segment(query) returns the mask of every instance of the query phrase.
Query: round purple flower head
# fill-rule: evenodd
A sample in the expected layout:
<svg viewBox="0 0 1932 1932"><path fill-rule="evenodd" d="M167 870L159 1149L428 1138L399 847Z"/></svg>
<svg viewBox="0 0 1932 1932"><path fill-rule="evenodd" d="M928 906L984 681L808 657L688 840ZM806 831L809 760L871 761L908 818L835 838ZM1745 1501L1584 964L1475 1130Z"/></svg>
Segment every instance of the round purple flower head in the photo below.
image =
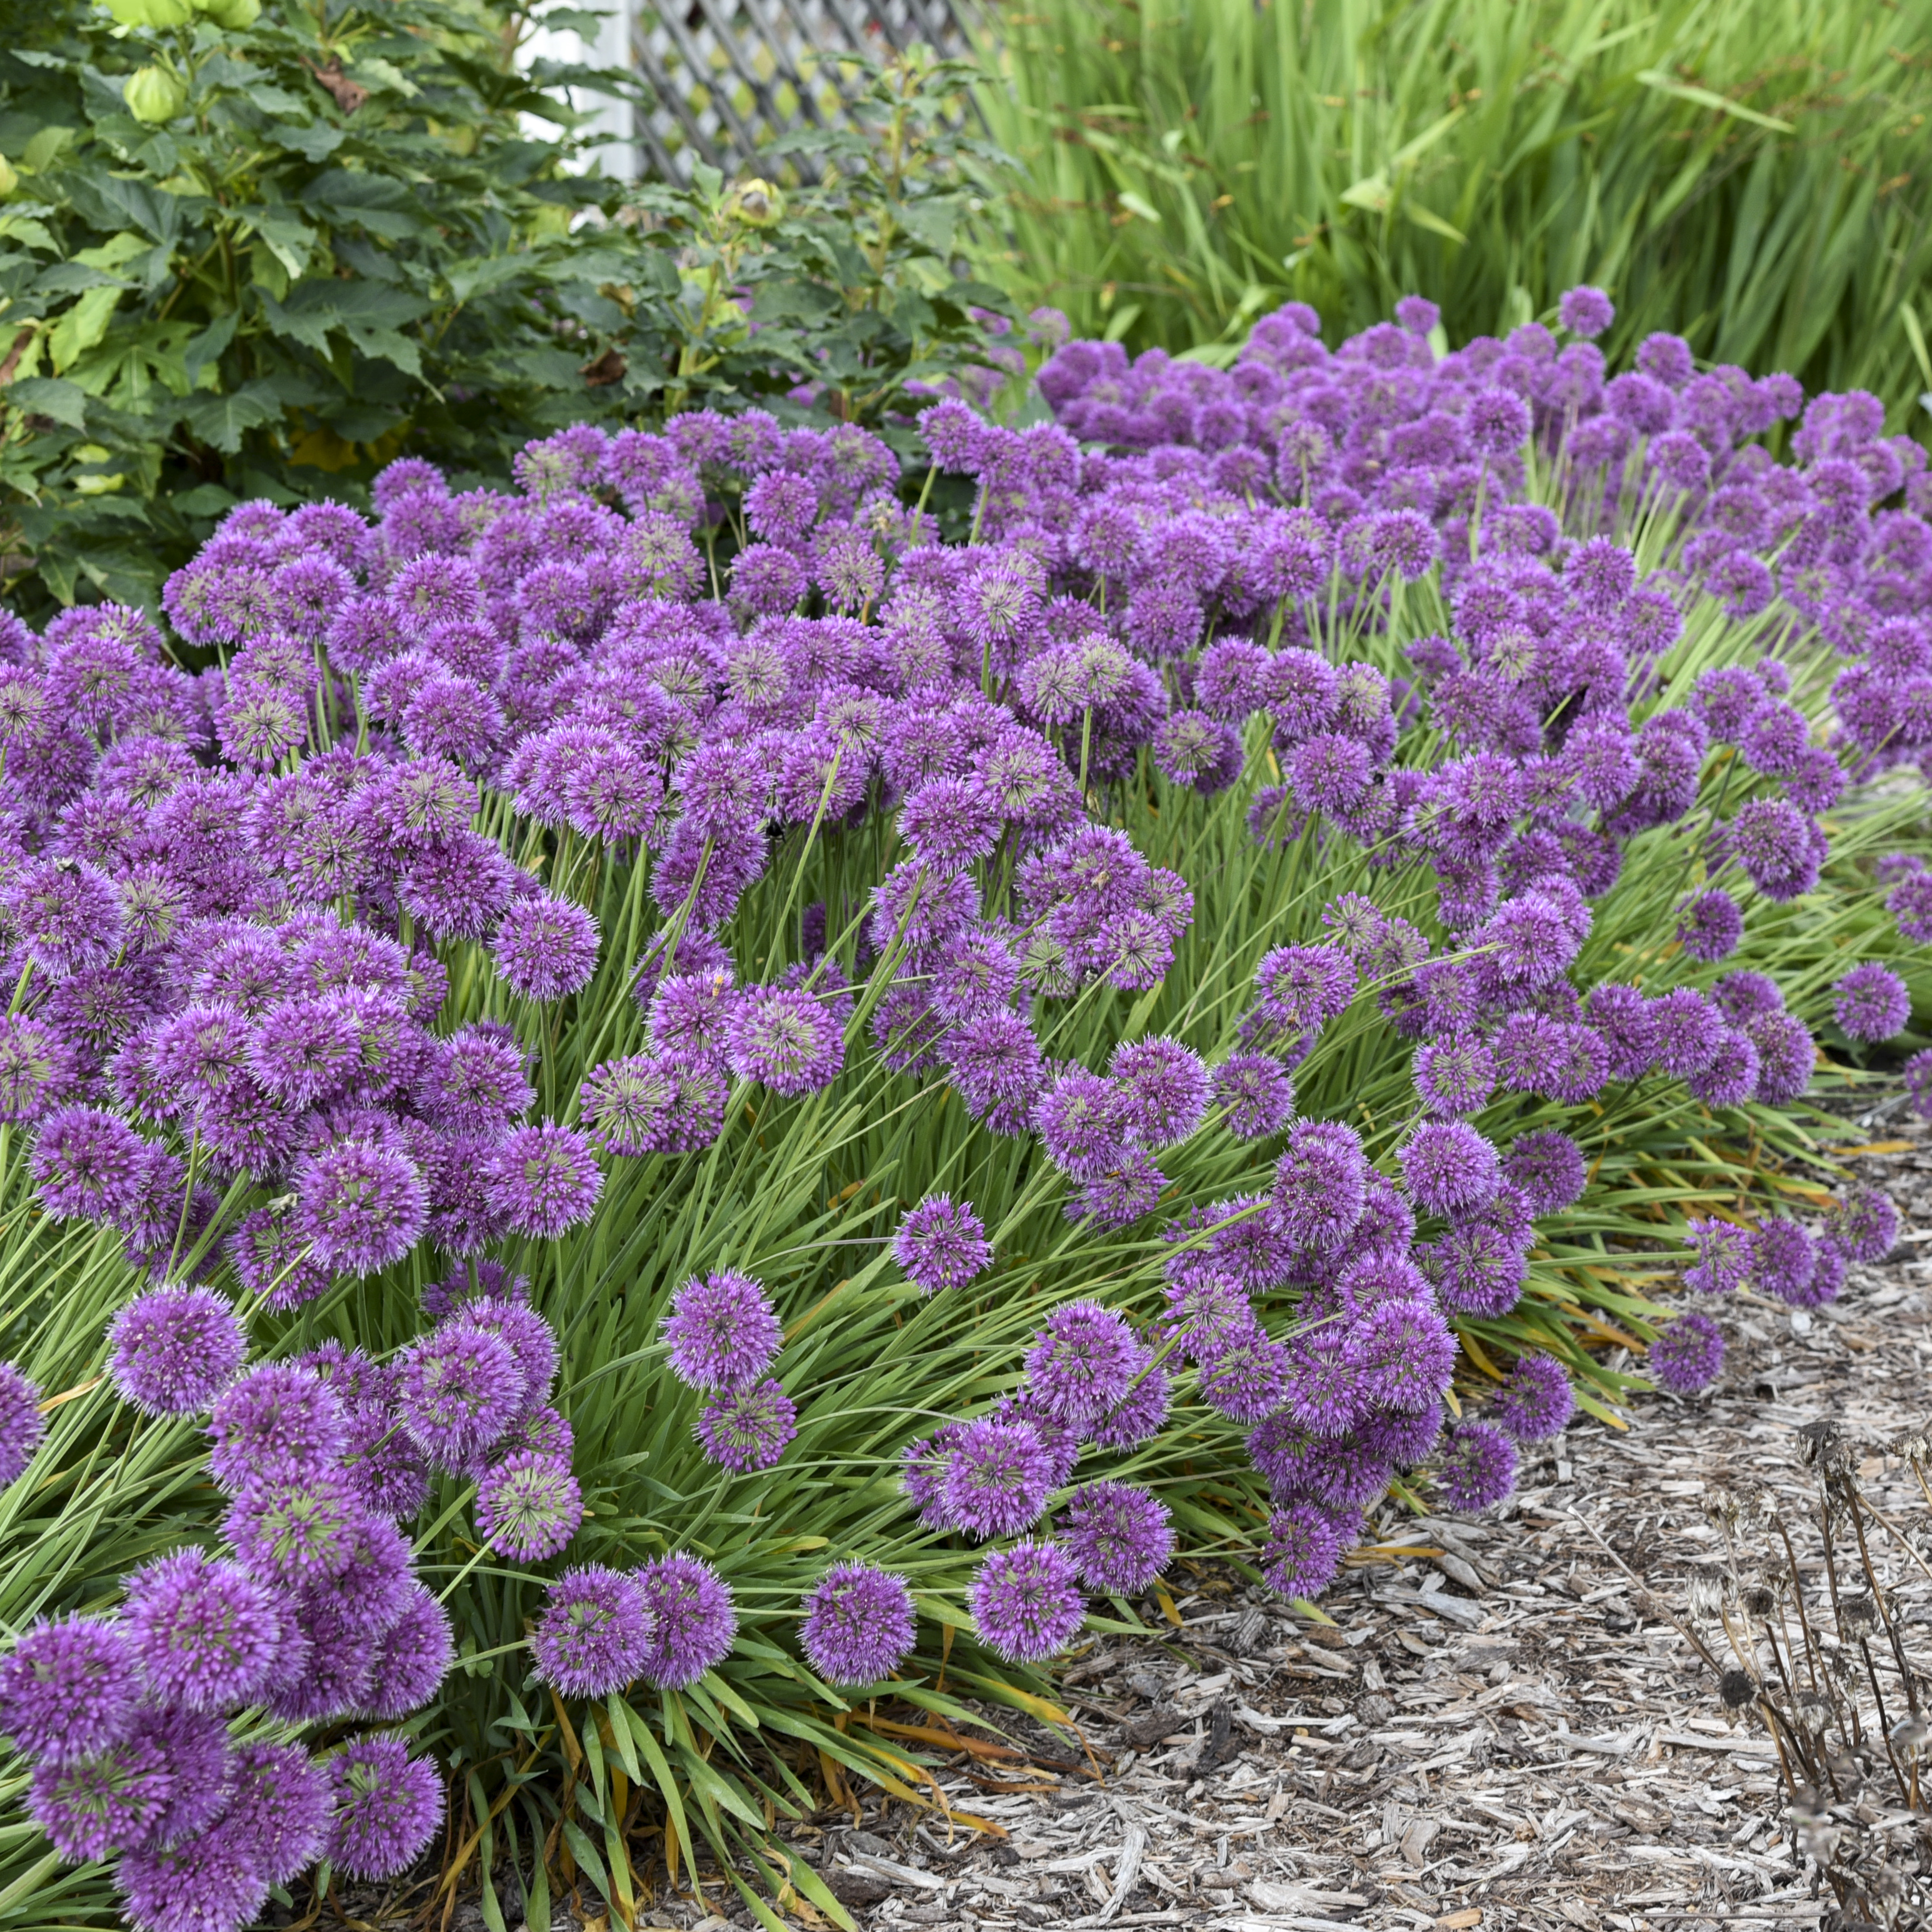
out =
<svg viewBox="0 0 1932 1932"><path fill-rule="evenodd" d="M1479 1112L1493 1093L1496 1076L1495 1058L1487 1043L1477 1034L1456 1033L1426 1041L1415 1051L1412 1077L1425 1110L1432 1116L1450 1118Z"/></svg>
<svg viewBox="0 0 1932 1932"><path fill-rule="evenodd" d="M541 895L513 903L502 914L492 943L492 954L504 983L524 998L541 1001L556 1000L584 987L595 972L598 952L598 930L592 916L573 903L549 895Z"/></svg>
<svg viewBox="0 0 1932 1932"><path fill-rule="evenodd" d="M224 1521L224 1532L249 1569L284 1585L305 1584L340 1575L350 1568L362 1544L368 1520L346 1486L332 1476L298 1474L250 1483L232 1504Z"/></svg>
<svg viewBox="0 0 1932 1932"><path fill-rule="evenodd" d="M1721 1371L1726 1352L1723 1336L1715 1322L1700 1313L1683 1314L1663 1330L1649 1347L1648 1366L1652 1376L1659 1386L1678 1395L1692 1395L1710 1386Z"/></svg>
<svg viewBox="0 0 1932 1932"><path fill-rule="evenodd" d="M579 1486L564 1459L532 1452L520 1452L508 1456L488 1472L479 1484L476 1504L477 1529L480 1535L502 1552L518 1561L533 1562L556 1556L568 1546L581 1521L583 1511Z"/></svg>
<svg viewBox="0 0 1932 1932"><path fill-rule="evenodd" d="M856 1562L836 1565L806 1593L800 1631L801 1646L812 1668L827 1683L843 1685L869 1684L890 1676L912 1650L916 1634L912 1594L905 1581L896 1574Z"/></svg>
<svg viewBox="0 0 1932 1932"><path fill-rule="evenodd" d="M777 1354L784 1340L778 1318L758 1282L743 1273L728 1268L688 1280L677 1292L663 1325L671 1372L688 1388L706 1389L743 1388L758 1378Z"/></svg>
<svg viewBox="0 0 1932 1932"><path fill-rule="evenodd" d="M1114 1481L1097 1481L1074 1490L1056 1526L1085 1588L1106 1594L1131 1595L1146 1588L1166 1567L1173 1553L1174 1540L1167 1507L1144 1489Z"/></svg>
<svg viewBox="0 0 1932 1932"><path fill-rule="evenodd" d="M165 1287L139 1295L115 1317L110 1329L110 1376L124 1399L151 1416L190 1414L207 1407L239 1370L248 1349L246 1334L229 1303L206 1290Z"/></svg>
<svg viewBox="0 0 1932 1932"><path fill-rule="evenodd" d="M730 1653L737 1632L737 1616L729 1588L710 1567L697 1558L679 1552L645 1564L638 1574L639 1588L650 1628L643 1652L642 1675L661 1688L677 1690L695 1682Z"/></svg>
<svg viewBox="0 0 1932 1932"><path fill-rule="evenodd" d="M1471 1212L1493 1200L1502 1181L1501 1165L1494 1145L1465 1121L1429 1121L1418 1126L1399 1156L1412 1198L1424 1212L1448 1216Z"/></svg>
<svg viewBox="0 0 1932 1932"><path fill-rule="evenodd" d="M1028 1394L1044 1414L1057 1421L1076 1426L1089 1424L1125 1400L1141 1358L1141 1352L1124 1318L1094 1302L1084 1300L1064 1304L1049 1314L1025 1358Z"/></svg>
<svg viewBox="0 0 1932 1932"><path fill-rule="evenodd" d="M1269 1587L1283 1595L1306 1600L1318 1595L1334 1581L1340 1568L1346 1541L1342 1531L1328 1514L1308 1502L1292 1502L1271 1514L1261 1557L1264 1577Z"/></svg>
<svg viewBox="0 0 1932 1932"><path fill-rule="evenodd" d="M968 1604L980 1642L998 1656L1014 1663L1039 1662L1053 1656L1071 1642L1084 1621L1085 1607L1072 1558L1057 1544L1027 1540L986 1555L968 1588Z"/></svg>
<svg viewBox="0 0 1932 1932"><path fill-rule="evenodd" d="M1273 1057L1263 1053L1236 1053L1213 1070L1210 1084L1212 1103L1222 1111L1228 1130L1240 1139L1259 1139L1280 1131L1291 1118L1294 1102L1294 1086L1288 1073Z"/></svg>
<svg viewBox="0 0 1932 1932"><path fill-rule="evenodd" d="M1870 1263L1883 1261L1897 1240L1899 1222L1898 1210L1887 1196L1874 1189L1856 1184L1832 1205L1827 1214L1827 1234L1850 1261Z"/></svg>
<svg viewBox="0 0 1932 1932"><path fill-rule="evenodd" d="M585 1566L566 1571L551 1587L531 1642L538 1676L566 1696L596 1700L623 1688L641 1673L646 1664L654 1620L638 1580L599 1566Z"/></svg>
<svg viewBox="0 0 1932 1932"><path fill-rule="evenodd" d="M709 1459L738 1474L770 1468L776 1464L797 1433L796 1406L777 1381L768 1378L716 1391L702 1406L696 1426L697 1436Z"/></svg>
<svg viewBox="0 0 1932 1932"><path fill-rule="evenodd" d="M1615 308L1609 297L1600 290L1588 285L1580 285L1566 292L1559 299L1558 316L1562 326L1571 334L1591 340L1607 332L1615 317Z"/></svg>
<svg viewBox="0 0 1932 1932"><path fill-rule="evenodd" d="M40 1390L14 1364L0 1361L0 1488L12 1483L26 1469L46 1431L46 1420L39 1409Z"/></svg>
<svg viewBox="0 0 1932 1932"><path fill-rule="evenodd" d="M0 1729L27 1757L63 1762L104 1752L128 1736L136 1715L140 1685L134 1644L123 1628L89 1618L38 1622L21 1636L0 1664Z"/></svg>
<svg viewBox="0 0 1932 1932"><path fill-rule="evenodd" d="M148 1835L170 1792L174 1775L164 1754L149 1738L126 1738L103 1753L64 1763L44 1762L34 1769L26 1808L64 1859L74 1862L103 1859L122 1847L137 1845Z"/></svg>
<svg viewBox="0 0 1932 1932"><path fill-rule="evenodd" d="M136 1204L145 1170L148 1145L123 1120L97 1108L76 1106L62 1108L41 1123L29 1160L29 1167L44 1208L55 1218L112 1221L121 1218Z"/></svg>
<svg viewBox="0 0 1932 1932"><path fill-rule="evenodd" d="M403 1154L367 1140L343 1140L303 1161L293 1177L299 1229L311 1246L316 1259L330 1269L362 1276L377 1272L406 1255L423 1230L428 1216L428 1193L418 1170Z"/></svg>
<svg viewBox="0 0 1932 1932"><path fill-rule="evenodd" d="M330 1808L327 1774L301 1745L265 1744L245 1747L237 1754L229 1821L262 1876L272 1885L289 1884L320 1856L325 1842Z"/></svg>
<svg viewBox="0 0 1932 1932"><path fill-rule="evenodd" d="M1750 1271L1751 1237L1747 1231L1727 1222L1696 1219L1687 1223L1686 1238L1698 1258L1683 1274L1685 1286L1703 1294L1730 1293L1742 1286Z"/></svg>
<svg viewBox="0 0 1932 1932"><path fill-rule="evenodd" d="M266 1687L282 1650L283 1622L274 1599L265 1586L233 1563L212 1558L197 1546L169 1552L127 1579L126 1620L138 1654L142 1676L152 1694L160 1701L202 1712L221 1712L255 1701Z"/></svg>
<svg viewBox="0 0 1932 1932"><path fill-rule="evenodd" d="M983 1418L962 1426L952 1444L943 1480L943 1504L947 1521L982 1540L1017 1534L1038 1520L1053 1485L1055 1472L1052 1456L1038 1431L1029 1423Z"/></svg>
<svg viewBox="0 0 1932 1932"><path fill-rule="evenodd" d="M734 1076L765 1084L781 1096L794 1097L824 1088L836 1077L844 1063L844 1049L841 1016L837 1006L793 988L770 986L747 988L734 1001L724 1018L724 1040L725 1061Z"/></svg>
<svg viewBox="0 0 1932 1932"><path fill-rule="evenodd" d="M1811 1306L1817 1299L1811 1292L1818 1250L1812 1237L1802 1225L1786 1217L1770 1217L1748 1238L1749 1278L1754 1288L1794 1306Z"/></svg>
<svg viewBox="0 0 1932 1932"><path fill-rule="evenodd" d="M1541 1442L1561 1433L1574 1412L1575 1402L1569 1381L1560 1364L1545 1355L1520 1356L1492 1405L1490 1414L1494 1423L1520 1442Z"/></svg>
<svg viewBox="0 0 1932 1932"><path fill-rule="evenodd" d="M1735 901L1723 891L1714 889L1691 896L1678 909L1677 937L1688 956L1701 963L1711 964L1724 959L1736 950L1743 935L1744 919Z"/></svg>
<svg viewBox="0 0 1932 1932"><path fill-rule="evenodd" d="M1336 1246L1360 1221L1366 1198L1368 1167L1358 1134L1340 1121L1304 1121L1291 1130L1288 1148L1276 1165L1272 1210L1285 1234L1298 1246Z"/></svg>
<svg viewBox="0 0 1932 1932"><path fill-rule="evenodd" d="M212 1405L207 1432L211 1442L209 1468L217 1483L232 1494L254 1478L274 1478L296 1471L319 1471L334 1465L344 1447L344 1417L336 1394L314 1370L284 1363L262 1364L226 1390Z"/></svg>
<svg viewBox="0 0 1932 1932"><path fill-rule="evenodd" d="M948 1287L962 1286L984 1271L993 1260L994 1248L986 1239L984 1224L971 1208L943 1194L928 1196L905 1214L894 1238L894 1256L906 1276L928 1295Z"/></svg>
<svg viewBox="0 0 1932 1932"><path fill-rule="evenodd" d="M1348 1338L1349 1353L1362 1371L1364 1391L1377 1406L1408 1412L1420 1412L1437 1401L1450 1384L1456 1350L1455 1338L1438 1312L1420 1301L1398 1300L1381 1304L1360 1320Z"/></svg>
<svg viewBox="0 0 1932 1932"><path fill-rule="evenodd" d="M1450 1431L1444 1451L1438 1488L1445 1506L1458 1512L1477 1512L1503 1500L1514 1485L1518 1460L1516 1445L1502 1429L1480 1421L1465 1420Z"/></svg>
<svg viewBox="0 0 1932 1932"><path fill-rule="evenodd" d="M1200 1394L1208 1405L1234 1421L1248 1423L1260 1420L1278 1406L1282 1398L1288 1359L1284 1346L1270 1340L1250 1311L1227 1337L1219 1340L1203 1355L1199 1374Z"/></svg>
<svg viewBox="0 0 1932 1932"><path fill-rule="evenodd" d="M1580 1199L1588 1183L1582 1152L1572 1138L1557 1130L1540 1130L1517 1137L1502 1159L1503 1181L1524 1195L1537 1217L1560 1212Z"/></svg>
<svg viewBox="0 0 1932 1932"><path fill-rule="evenodd" d="M589 1218L601 1193L603 1178L590 1141L582 1132L548 1121L513 1129L490 1149L482 1163L485 1196L490 1208L514 1232L529 1237L553 1240Z"/></svg>
<svg viewBox="0 0 1932 1932"><path fill-rule="evenodd" d="M1853 968L1837 982L1834 988L1834 1012L1839 1024L1849 1036L1861 1042L1874 1043L1892 1037L1904 1030L1910 1019L1910 999L1904 981L1897 974L1877 962L1865 962Z"/></svg>
<svg viewBox="0 0 1932 1932"><path fill-rule="evenodd" d="M404 1358L398 1405L404 1429L427 1456L446 1468L458 1469L505 1434L515 1420L526 1393L525 1378L507 1342L466 1322L459 1316L448 1320L412 1346Z"/></svg>
<svg viewBox="0 0 1932 1932"><path fill-rule="evenodd" d="M428 1847L442 1815L445 1793L434 1765L425 1759L412 1759L401 1738L378 1736L358 1738L340 1750L327 1763L334 1812L328 1840L328 1855L336 1868L351 1876L368 1880L392 1879L408 1870Z"/></svg>
<svg viewBox="0 0 1932 1932"><path fill-rule="evenodd" d="M208 1828L153 1839L124 1854L115 1875L127 1922L140 1932L234 1932L256 1922L268 1896L269 1881L263 1870L244 1817L232 1813Z"/></svg>

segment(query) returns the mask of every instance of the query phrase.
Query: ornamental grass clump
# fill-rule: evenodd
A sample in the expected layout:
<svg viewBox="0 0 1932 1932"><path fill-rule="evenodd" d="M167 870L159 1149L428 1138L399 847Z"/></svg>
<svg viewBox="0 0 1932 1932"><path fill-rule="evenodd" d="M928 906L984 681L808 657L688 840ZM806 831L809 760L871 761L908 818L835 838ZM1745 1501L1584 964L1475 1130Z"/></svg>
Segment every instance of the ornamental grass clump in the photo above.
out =
<svg viewBox="0 0 1932 1932"><path fill-rule="evenodd" d="M968 1694L1057 1717L1042 1670L1088 1624L1137 1625L1176 1552L1216 1552L1300 1599L1328 1587L1382 1498L1473 1510L1508 1494L1519 1451L1643 1382L1694 1395L1722 1362L1715 1297L1744 1288L1810 1306L1892 1240L1889 1204L1853 1190L1819 1220L1778 1169L1829 1141L1807 1086L1910 1023L1922 794L1900 776L1932 743L1924 468L1858 396L1813 400L1780 466L1755 439L1803 399L1654 338L1614 377L1589 343L1609 304L1579 290L1565 324L1436 356L1426 302L1330 354L1300 310L1266 317L1229 371L1072 343L1040 375L1058 421L1012 430L944 400L921 418L934 467L964 479L966 541L944 542L872 434L693 412L656 434L572 428L523 452L515 492L458 492L421 461L382 472L372 521L334 504L244 504L166 589L168 624L111 605L0 628L0 903L16 990L0 1042L0 1260L16 1294L0 1425L0 1593L16 1631L0 1702L52 1850L46 1895L159 1932L239 1924L311 1864L376 1881L404 1874L446 1816L445 1882L547 1923L554 1883L591 1886L620 1920L703 1852L733 1882L844 1909L767 1829L860 1775L917 1802L917 1743L881 1704L964 1723Z"/></svg>

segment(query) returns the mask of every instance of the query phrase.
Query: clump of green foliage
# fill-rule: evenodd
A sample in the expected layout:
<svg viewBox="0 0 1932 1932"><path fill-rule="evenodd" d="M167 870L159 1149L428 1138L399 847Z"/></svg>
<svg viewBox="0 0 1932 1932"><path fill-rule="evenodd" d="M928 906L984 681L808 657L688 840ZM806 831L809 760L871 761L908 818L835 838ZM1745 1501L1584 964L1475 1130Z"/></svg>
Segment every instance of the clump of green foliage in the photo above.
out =
<svg viewBox="0 0 1932 1932"><path fill-rule="evenodd" d="M1914 7L1845 7L1820 1L1459 0L1390 8L1361 0L1046 0L993 17L981 99L992 133L1014 156L1003 277L1024 301L1057 303L1082 332L1204 355L1234 349L1253 316L1292 296L1316 305L1332 337L1369 326L1403 293L1424 290L1440 303L1451 341L1506 329L1551 310L1562 290L1587 281L1615 294L1618 322L1604 346L1614 360L1654 329L1682 333L1711 359L1794 371L1811 388L1867 388L1885 397L1898 428L1932 383L1932 209L1922 172L1932 90L1932 14Z"/></svg>

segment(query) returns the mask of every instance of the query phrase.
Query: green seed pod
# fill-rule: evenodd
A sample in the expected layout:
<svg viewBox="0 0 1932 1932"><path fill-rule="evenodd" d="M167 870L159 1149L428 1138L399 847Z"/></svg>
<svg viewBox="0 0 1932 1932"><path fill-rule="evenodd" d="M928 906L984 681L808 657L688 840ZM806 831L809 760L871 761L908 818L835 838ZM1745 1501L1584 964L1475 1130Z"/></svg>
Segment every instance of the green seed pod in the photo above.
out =
<svg viewBox="0 0 1932 1932"><path fill-rule="evenodd" d="M185 104L188 88L180 79L164 68L152 64L137 71L124 83L124 98L129 112L135 119L149 124L160 124L175 118Z"/></svg>

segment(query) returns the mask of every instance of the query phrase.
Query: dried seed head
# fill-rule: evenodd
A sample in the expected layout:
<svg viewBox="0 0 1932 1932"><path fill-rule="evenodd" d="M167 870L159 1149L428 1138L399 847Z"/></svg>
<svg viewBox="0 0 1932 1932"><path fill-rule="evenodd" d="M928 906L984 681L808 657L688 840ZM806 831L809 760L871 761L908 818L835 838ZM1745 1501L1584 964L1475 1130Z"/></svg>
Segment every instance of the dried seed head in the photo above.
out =
<svg viewBox="0 0 1932 1932"><path fill-rule="evenodd" d="M1756 1582L1749 1586L1743 1592L1742 1602L1747 1612L1758 1621L1768 1621L1774 1613L1776 1602L1775 1592L1767 1582Z"/></svg>
<svg viewBox="0 0 1932 1932"><path fill-rule="evenodd" d="M1690 1568L1686 1575L1687 1600L1691 1616L1713 1618L1720 1615L1726 1591L1727 1578L1724 1570L1716 1565L1701 1564Z"/></svg>
<svg viewBox="0 0 1932 1932"><path fill-rule="evenodd" d="M1801 1694L1797 1702L1796 1716L1800 1726L1814 1736L1822 1735L1830 1718L1830 1707L1826 1700L1817 1693L1806 1692Z"/></svg>
<svg viewBox="0 0 1932 1932"><path fill-rule="evenodd" d="M1840 1624L1849 1638L1876 1628L1877 1618L1874 1602L1869 1594L1845 1595L1840 1604Z"/></svg>
<svg viewBox="0 0 1932 1932"><path fill-rule="evenodd" d="M1719 1686L1720 1699L1726 1708L1732 1710L1741 1709L1752 1702L1756 1694L1756 1687L1750 1676L1743 1670L1732 1669L1724 1673Z"/></svg>
<svg viewBox="0 0 1932 1932"><path fill-rule="evenodd" d="M1909 1715L1894 1724L1888 1735L1893 1752L1904 1762L1914 1764L1924 1761L1932 1746L1932 1726L1922 1718Z"/></svg>
<svg viewBox="0 0 1932 1932"><path fill-rule="evenodd" d="M1736 1529L1743 1510L1740 1498L1728 1488L1720 1486L1707 1492L1704 1502L1705 1514L1714 1522L1728 1531Z"/></svg>
<svg viewBox="0 0 1932 1932"><path fill-rule="evenodd" d="M1922 1424L1916 1428L1898 1436L1891 1445L1889 1453L1900 1460L1922 1464L1932 1460L1932 1425Z"/></svg>

